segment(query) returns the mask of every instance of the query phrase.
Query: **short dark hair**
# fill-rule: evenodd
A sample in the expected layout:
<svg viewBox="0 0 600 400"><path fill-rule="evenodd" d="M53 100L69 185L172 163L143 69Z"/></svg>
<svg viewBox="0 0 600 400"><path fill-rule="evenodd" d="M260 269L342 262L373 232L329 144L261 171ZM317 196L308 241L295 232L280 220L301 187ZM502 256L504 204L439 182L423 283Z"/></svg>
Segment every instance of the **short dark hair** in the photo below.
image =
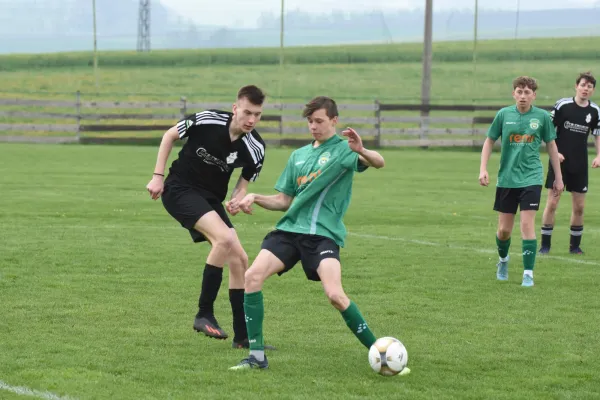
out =
<svg viewBox="0 0 600 400"><path fill-rule="evenodd" d="M261 106L265 99L266 95L261 89L254 85L248 85L239 89L237 96L238 100L245 98L251 103L255 105Z"/></svg>
<svg viewBox="0 0 600 400"><path fill-rule="evenodd" d="M335 117L339 116L338 110L336 102L332 99L328 97L324 96L318 96L313 99L308 103L305 106L302 114L304 118L308 117L318 110L321 109L325 109L327 116L331 119Z"/></svg>
<svg viewBox="0 0 600 400"><path fill-rule="evenodd" d="M515 78L513 81L513 89L522 88L529 88L534 92L536 92L538 85L536 79L532 77L526 76L522 76Z"/></svg>
<svg viewBox="0 0 600 400"><path fill-rule="evenodd" d="M576 80L576 84L579 85L580 81L584 79L588 82L592 84L595 89L596 84L596 80L590 71L588 71L579 74Z"/></svg>

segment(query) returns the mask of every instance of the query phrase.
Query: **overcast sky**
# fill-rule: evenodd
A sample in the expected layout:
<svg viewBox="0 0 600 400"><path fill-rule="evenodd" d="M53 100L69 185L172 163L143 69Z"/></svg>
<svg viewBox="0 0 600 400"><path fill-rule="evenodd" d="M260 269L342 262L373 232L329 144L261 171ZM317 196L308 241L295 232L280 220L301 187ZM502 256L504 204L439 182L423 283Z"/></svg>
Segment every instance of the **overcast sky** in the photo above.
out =
<svg viewBox="0 0 600 400"><path fill-rule="evenodd" d="M254 27L258 17L265 12L280 13L281 0L168 0L159 0L163 5L168 7L177 13L187 17L200 24ZM285 0L285 10L298 10L316 13L328 13L334 10L355 11L375 9L388 10L423 8L425 0L344 0ZM490 8L516 10L518 4L520 10L530 10L584 7L600 7L600 0L508 0L504 1L492 0L478 0L480 9ZM453 9L473 9L475 0L433 0L434 10Z"/></svg>

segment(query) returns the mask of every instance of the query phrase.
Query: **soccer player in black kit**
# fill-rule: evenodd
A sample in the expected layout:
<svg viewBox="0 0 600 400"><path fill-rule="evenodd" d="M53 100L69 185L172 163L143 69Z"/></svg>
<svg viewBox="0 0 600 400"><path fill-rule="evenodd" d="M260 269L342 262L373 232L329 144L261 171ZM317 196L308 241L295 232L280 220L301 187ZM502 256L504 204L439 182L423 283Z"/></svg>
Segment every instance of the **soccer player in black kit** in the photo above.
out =
<svg viewBox="0 0 600 400"><path fill-rule="evenodd" d="M194 329L216 339L225 339L229 336L219 325L215 317L213 306L221 284L224 264L228 264L230 270L229 279L229 294L233 317L233 348L248 348L248 341L243 304L244 300L244 275L248 265L248 259L225 209L233 216L241 211L230 202L223 203L227 194L229 181L235 168L243 168L231 197L240 200L246 195L249 182L256 180L263 166L265 155L265 143L254 128L261 118L265 95L258 87L251 85L240 88L231 112L215 110L208 110L191 115L183 119L165 133L161 142L152 179L146 187L153 200L162 197L163 205L170 215L188 230L194 243L209 241L211 248L206 261L199 300L199 309L193 325ZM166 163L175 141L187 139L164 181Z"/></svg>
<svg viewBox="0 0 600 400"><path fill-rule="evenodd" d="M583 216L585 200L585 195L588 190L588 137L590 132L594 135L597 155L591 164L593 169L600 166L600 107L589 100L595 90L596 80L590 72L579 74L576 80L575 97L559 99L550 113L557 130L557 143L563 179L567 191L571 192L572 198L572 211L570 223L570 254L584 254L580 247L583 231ZM549 192L547 203L543 215L541 232L542 236L542 242L539 254L548 254L551 247L551 237L554 226L555 214L560 198ZM550 164L545 187L551 190L554 179L554 173Z"/></svg>

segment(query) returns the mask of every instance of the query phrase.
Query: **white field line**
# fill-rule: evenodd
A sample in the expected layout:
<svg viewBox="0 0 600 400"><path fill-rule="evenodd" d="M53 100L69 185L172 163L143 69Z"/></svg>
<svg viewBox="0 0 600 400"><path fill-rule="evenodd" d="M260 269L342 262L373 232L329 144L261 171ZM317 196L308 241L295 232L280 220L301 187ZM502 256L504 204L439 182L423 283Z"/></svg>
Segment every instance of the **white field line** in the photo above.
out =
<svg viewBox="0 0 600 400"><path fill-rule="evenodd" d="M46 391L41 391L30 389L26 387L12 386L0 380L0 390L11 392L18 395L23 396L33 397L45 400L74 400L73 398L67 397L62 397Z"/></svg>
<svg viewBox="0 0 600 400"><path fill-rule="evenodd" d="M473 252L488 254L497 254L496 250L486 249L479 249L463 246L426 241L416 240L393 236L386 236L348 232L350 236L360 237L370 239L386 240L403 242L426 246L443 247L455 250ZM551 259L571 263L573 263L600 266L599 262L583 260L574 257L570 258L557 256L544 255L539 257L539 259Z"/></svg>

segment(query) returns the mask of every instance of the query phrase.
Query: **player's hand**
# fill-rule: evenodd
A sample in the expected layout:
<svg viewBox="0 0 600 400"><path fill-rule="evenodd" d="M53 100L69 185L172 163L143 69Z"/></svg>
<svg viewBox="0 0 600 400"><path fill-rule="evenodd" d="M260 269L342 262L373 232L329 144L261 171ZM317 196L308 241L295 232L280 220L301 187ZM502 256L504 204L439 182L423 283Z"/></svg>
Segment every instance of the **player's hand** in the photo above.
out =
<svg viewBox="0 0 600 400"><path fill-rule="evenodd" d="M594 159L591 166L593 167L591 168L596 168L600 167L600 156L599 156L595 158Z"/></svg>
<svg viewBox="0 0 600 400"><path fill-rule="evenodd" d="M162 194L164 190L164 183L162 177L157 175L154 175L152 179L148 184L146 187L150 195L153 200L157 200Z"/></svg>
<svg viewBox="0 0 600 400"><path fill-rule="evenodd" d="M560 153L558 153L558 158L560 163L562 163L565 159L565 157Z"/></svg>
<svg viewBox="0 0 600 400"><path fill-rule="evenodd" d="M255 198L254 194L247 194L239 203L239 207L244 213L249 214L251 215L253 211L252 206L255 200Z"/></svg>
<svg viewBox="0 0 600 400"><path fill-rule="evenodd" d="M234 198L227 202L225 204L226 209L229 214L233 216L237 215L240 211L239 202L238 200Z"/></svg>
<svg viewBox="0 0 600 400"><path fill-rule="evenodd" d="M357 153L361 153L364 149L363 145L362 140L358 134L355 130L349 127L346 130L342 131L342 135L348 137L348 143L351 150Z"/></svg>
<svg viewBox="0 0 600 400"><path fill-rule="evenodd" d="M481 186L486 186L486 188L489 184L489 176L487 170L483 170L485 171L481 171L479 177L479 182Z"/></svg>
<svg viewBox="0 0 600 400"><path fill-rule="evenodd" d="M561 179L557 179L554 181L553 188L553 195L556 197L560 196L564 189L564 184L562 178Z"/></svg>

